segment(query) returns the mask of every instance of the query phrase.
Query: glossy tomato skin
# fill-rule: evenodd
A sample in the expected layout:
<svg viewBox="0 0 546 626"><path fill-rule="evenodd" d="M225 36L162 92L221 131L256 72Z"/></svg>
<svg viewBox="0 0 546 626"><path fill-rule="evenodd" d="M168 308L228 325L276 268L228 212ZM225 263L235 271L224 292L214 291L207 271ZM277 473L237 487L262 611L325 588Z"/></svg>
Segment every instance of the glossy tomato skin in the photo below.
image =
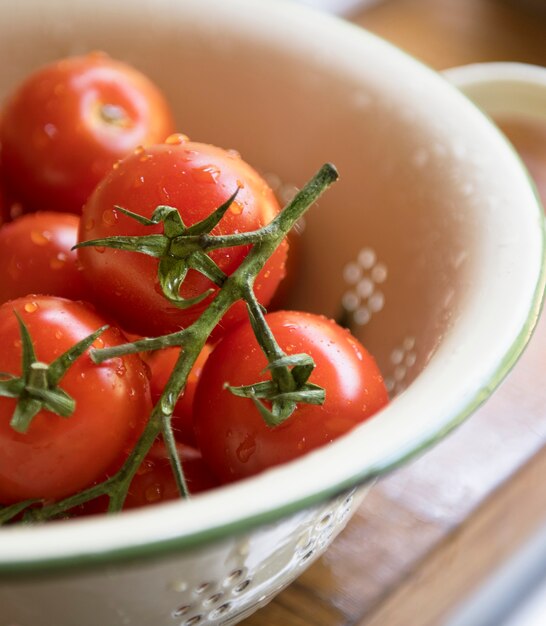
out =
<svg viewBox="0 0 546 626"><path fill-rule="evenodd" d="M79 225L79 217L72 214L48 212L40 212L22 216L0 228L0 303L29 294L39 293L58 296L76 300L86 298L86 284L78 264L76 251L71 250L77 241Z"/></svg>
<svg viewBox="0 0 546 626"><path fill-rule="evenodd" d="M172 425L175 437L178 441L195 446L195 435L193 429L193 401L196 387L205 363L213 348L210 344L206 344L196 360L189 374L184 392L177 402L172 420ZM174 368L180 352L180 348L174 347L157 351L149 358L149 365L151 373L151 393L154 404L158 401Z"/></svg>
<svg viewBox="0 0 546 626"><path fill-rule="evenodd" d="M88 196L101 178L109 171L114 163L141 144L155 143L164 140L173 130L172 113L161 92L150 80L133 68L102 53L93 53L85 56L66 58L43 67L28 77L12 94L6 102L0 122L0 139L4 172L14 198L24 204L26 210L53 210L79 213Z"/></svg>
<svg viewBox="0 0 546 626"><path fill-rule="evenodd" d="M270 377L262 371L267 363L249 323L240 324L223 337L205 364L196 392L194 403L194 425L198 444L207 463L222 482L230 482L256 474L266 469L294 459L339 437L370 417L388 403L388 395L380 372L374 360L350 333L324 317L308 313L279 311L265 317L278 343L287 354L307 353L313 358L316 366L309 380L327 390L323 406L300 404L292 415L282 424L273 428L268 427L250 399L236 397L223 387L226 382L233 386L247 385Z"/></svg>
<svg viewBox="0 0 546 626"><path fill-rule="evenodd" d="M17 401L11 398L0 397L0 504L7 504L30 498L56 500L75 493L101 478L116 462L120 463L134 445L151 411L149 381L142 363L134 354L110 360L100 365L94 365L87 352L76 360L59 384L76 402L75 412L67 419L42 410L33 420L27 432L22 434L12 429L9 423ZM8 302L0 307L0 371L21 375L21 339L14 311L18 312L29 329L38 359L49 364L71 346L104 325L104 320L89 307L81 303L47 296L31 296ZM124 338L117 328L109 328L95 342L95 347L106 347L124 343Z"/></svg>
<svg viewBox="0 0 546 626"><path fill-rule="evenodd" d="M214 230L212 234L226 234L257 229L272 220L279 211L278 203L264 180L236 154L214 146L181 140L177 143L167 143L151 147L142 152L128 156L98 186L85 206L80 227L80 241L116 236L140 236L163 232L163 226L144 226L114 209L116 205L149 218L158 205L169 205L178 209L187 227L203 219L220 206L239 188L237 199ZM119 250L89 247L79 249L79 257L85 273L94 291L96 301L130 332L155 335L176 331L191 324L211 302L214 294L189 309L176 308L162 295L157 278L158 260L147 255ZM270 258L256 280L255 291L261 303L266 306L283 276L287 247L284 241ZM231 274L241 263L249 250L248 245L213 251L210 255L226 274ZM214 286L210 280L191 269L180 291L185 298L197 296ZM233 305L220 322L224 329L247 316L245 306L240 302Z"/></svg>

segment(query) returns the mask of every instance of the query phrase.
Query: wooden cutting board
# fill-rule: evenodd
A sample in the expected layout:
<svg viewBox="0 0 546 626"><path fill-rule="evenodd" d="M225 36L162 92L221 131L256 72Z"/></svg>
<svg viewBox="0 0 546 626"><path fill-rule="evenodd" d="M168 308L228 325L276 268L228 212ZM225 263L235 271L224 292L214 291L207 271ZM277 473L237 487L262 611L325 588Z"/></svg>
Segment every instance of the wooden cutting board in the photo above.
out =
<svg viewBox="0 0 546 626"><path fill-rule="evenodd" d="M490 401L454 434L419 459L379 481L353 519L322 558L269 605L244 622L246 626L438 626L475 585L512 553L546 518L546 318L544 314L524 356ZM546 66L546 6L542 13L515 7L518 3L498 0L386 0L351 17L354 22L378 34L437 69L484 61L519 61ZM546 133L541 147L535 144L532 167L546 189Z"/></svg>

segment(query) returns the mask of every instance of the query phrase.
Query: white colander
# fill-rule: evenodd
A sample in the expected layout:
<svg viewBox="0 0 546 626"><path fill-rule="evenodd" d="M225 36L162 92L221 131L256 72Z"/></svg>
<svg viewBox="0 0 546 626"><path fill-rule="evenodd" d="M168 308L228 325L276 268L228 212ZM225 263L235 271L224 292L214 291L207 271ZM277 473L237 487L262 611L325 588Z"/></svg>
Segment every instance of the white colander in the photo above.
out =
<svg viewBox="0 0 546 626"><path fill-rule="evenodd" d="M0 3L0 96L34 67L61 56L100 48L135 65L157 81L175 107L179 129L194 139L236 149L262 172L273 172L282 185L302 185L325 160L336 163L342 178L306 216L301 266L292 306L337 316L343 304L359 337L377 358L395 398L388 408L344 438L300 460L238 484L183 502L175 502L117 516L0 530L0 626L159 626L234 623L266 602L323 551L347 521L371 479L425 449L455 427L485 400L512 366L526 343L538 315L544 285L543 214L521 163L497 129L446 80L374 36L344 22L283 0L96 0L87 3L30 0L17 4Z"/></svg>

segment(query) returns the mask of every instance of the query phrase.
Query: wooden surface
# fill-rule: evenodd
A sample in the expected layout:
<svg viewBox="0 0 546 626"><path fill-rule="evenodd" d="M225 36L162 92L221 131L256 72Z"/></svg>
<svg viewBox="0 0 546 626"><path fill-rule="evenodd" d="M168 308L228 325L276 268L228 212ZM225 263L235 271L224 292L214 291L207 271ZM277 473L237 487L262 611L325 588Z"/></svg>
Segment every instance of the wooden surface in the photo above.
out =
<svg viewBox="0 0 546 626"><path fill-rule="evenodd" d="M546 520L546 319L544 315L526 353L493 398L452 436L415 462L385 478L375 486L358 512L324 556L272 603L244 622L244 626L440 626L463 597ZM352 17L355 22L386 38L438 70L472 62L507 60L546 65L546 15L515 9L516 4L497 0L387 0ZM534 173L546 181L546 142L530 159Z"/></svg>

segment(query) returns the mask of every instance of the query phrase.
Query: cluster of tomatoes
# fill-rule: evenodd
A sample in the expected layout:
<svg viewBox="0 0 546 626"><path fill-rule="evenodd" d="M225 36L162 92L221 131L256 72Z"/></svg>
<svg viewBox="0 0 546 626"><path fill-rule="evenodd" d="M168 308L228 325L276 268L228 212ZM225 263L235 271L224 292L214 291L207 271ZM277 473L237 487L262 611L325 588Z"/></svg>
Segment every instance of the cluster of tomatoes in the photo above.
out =
<svg viewBox="0 0 546 626"><path fill-rule="evenodd" d="M0 229L0 420L0 506L31 499L56 502L116 473L135 445L177 359L180 347L165 348L150 354L130 354L94 363L87 348L58 379L58 364L75 344L108 325L93 341L91 348L110 348L141 336L148 337L175 332L192 324L214 300L220 287L201 273L190 268L179 288L179 296L192 305L179 307L166 297L158 280L158 259L150 255L102 246L74 248L77 243L113 237L140 237L163 233L163 225L134 219L130 214L150 219L157 206L175 207L187 228L203 220L237 191L237 196L211 234L219 235L255 231L271 221L280 211L276 198L261 176L234 151L194 142L175 132L172 112L159 89L135 69L96 52L83 57L62 59L33 73L6 98L0 114L0 207L4 223ZM267 361L251 327L244 302L237 302L228 310L195 363L174 412L172 424L189 489L193 493L254 474L301 455L336 438L380 409L387 401L387 393L374 360L348 332L323 317L301 312L276 311L265 318L284 352L310 354L316 365L310 381L326 389L323 405L301 404L281 426L267 426L252 400L231 394L226 385L249 385L268 378ZM158 439L132 480L125 507L134 507L178 496L164 443ZM274 251L253 284L259 304L267 307L284 275L288 245L284 242ZM210 251L210 259L228 276L238 268L252 246L242 245ZM69 416L54 409L65 394L76 403Z"/></svg>

